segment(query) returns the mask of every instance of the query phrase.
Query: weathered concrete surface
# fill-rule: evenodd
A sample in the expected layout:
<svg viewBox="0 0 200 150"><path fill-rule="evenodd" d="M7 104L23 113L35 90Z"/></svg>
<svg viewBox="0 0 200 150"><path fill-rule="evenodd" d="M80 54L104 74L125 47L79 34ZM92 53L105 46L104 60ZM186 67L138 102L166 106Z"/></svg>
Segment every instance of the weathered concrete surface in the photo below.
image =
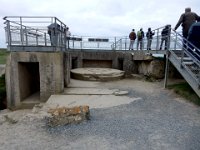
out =
<svg viewBox="0 0 200 150"><path fill-rule="evenodd" d="M85 80L92 81L109 81L121 79L124 77L124 71L118 70L119 69L103 68L76 68L78 69L73 69L71 70L72 76L75 79Z"/></svg>
<svg viewBox="0 0 200 150"><path fill-rule="evenodd" d="M138 69L139 74L147 75L151 77L158 78L156 79L160 79L164 78L165 66L165 62L162 60L154 60L150 61L144 61L139 64Z"/></svg>
<svg viewBox="0 0 200 150"><path fill-rule="evenodd" d="M64 83L63 60L63 53L61 52L12 52L8 57L7 61L6 70L6 77L7 97L8 107L16 107L20 106L22 101L26 98L32 94L38 90L40 94L39 101L46 101L50 96L52 94L63 92L64 88ZM34 92L33 90L34 87Z"/></svg>
<svg viewBox="0 0 200 150"><path fill-rule="evenodd" d="M106 95L105 95L52 95L48 100L46 103L47 106L51 108L57 106L62 107L60 106L70 107L82 105L87 105L91 108L107 108L116 106L124 104L128 104L136 100L137 100L141 99L138 97L132 98L125 96Z"/></svg>
<svg viewBox="0 0 200 150"><path fill-rule="evenodd" d="M71 95L111 95L115 93L115 92L119 92L119 89L105 89L101 88L103 89L95 88L80 88L76 87L78 88L66 88L64 89L64 93L62 94Z"/></svg>

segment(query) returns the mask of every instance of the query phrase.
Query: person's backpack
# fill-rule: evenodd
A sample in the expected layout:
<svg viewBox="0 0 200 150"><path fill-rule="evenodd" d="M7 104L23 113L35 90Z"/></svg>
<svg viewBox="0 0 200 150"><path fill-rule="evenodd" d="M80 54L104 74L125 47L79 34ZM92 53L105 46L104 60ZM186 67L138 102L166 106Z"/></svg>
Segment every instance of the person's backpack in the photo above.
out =
<svg viewBox="0 0 200 150"><path fill-rule="evenodd" d="M140 31L138 31L137 34L138 39L142 39L142 32Z"/></svg>

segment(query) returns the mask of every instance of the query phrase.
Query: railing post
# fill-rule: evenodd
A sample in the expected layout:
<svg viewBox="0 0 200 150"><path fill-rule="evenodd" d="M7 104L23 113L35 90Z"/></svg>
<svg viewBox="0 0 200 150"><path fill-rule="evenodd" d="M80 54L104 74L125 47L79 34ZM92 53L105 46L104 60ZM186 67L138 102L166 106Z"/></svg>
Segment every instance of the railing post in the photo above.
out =
<svg viewBox="0 0 200 150"><path fill-rule="evenodd" d="M159 50L159 28L157 31L157 36L156 47L156 51Z"/></svg>
<svg viewBox="0 0 200 150"><path fill-rule="evenodd" d="M38 45L38 40L37 29L36 30L36 45Z"/></svg>
<svg viewBox="0 0 200 150"><path fill-rule="evenodd" d="M116 42L116 36L115 38L114 47L116 51L117 44L116 46L117 43Z"/></svg>
<svg viewBox="0 0 200 150"><path fill-rule="evenodd" d="M20 32L20 36L22 45L24 45L24 39L23 32L22 21L22 17L20 17L20 28L21 26Z"/></svg>
<svg viewBox="0 0 200 150"><path fill-rule="evenodd" d="M28 37L27 32L27 28L25 26L25 33L26 45L28 45Z"/></svg>
<svg viewBox="0 0 200 150"><path fill-rule="evenodd" d="M167 50L166 55L166 59L165 72L164 84L164 88L168 87L167 86L167 82L169 69L169 50Z"/></svg>
<svg viewBox="0 0 200 150"><path fill-rule="evenodd" d="M73 50L74 48L74 42L75 40L74 35L72 40Z"/></svg>
<svg viewBox="0 0 200 150"><path fill-rule="evenodd" d="M12 42L12 40L10 28L10 21L6 21L7 25L7 35L8 45L11 46Z"/></svg>
<svg viewBox="0 0 200 150"><path fill-rule="evenodd" d="M44 36L45 46L47 46L47 40L46 33L44 33Z"/></svg>
<svg viewBox="0 0 200 150"><path fill-rule="evenodd" d="M120 50L122 50L122 39L120 39Z"/></svg>
<svg viewBox="0 0 200 150"><path fill-rule="evenodd" d="M83 47L83 38L81 36L82 40L80 44L81 44L81 51Z"/></svg>
<svg viewBox="0 0 200 150"><path fill-rule="evenodd" d="M127 48L127 37L125 37L125 52Z"/></svg>
<svg viewBox="0 0 200 150"><path fill-rule="evenodd" d="M174 46L174 50L176 50L177 44L177 33L175 31L175 41Z"/></svg>

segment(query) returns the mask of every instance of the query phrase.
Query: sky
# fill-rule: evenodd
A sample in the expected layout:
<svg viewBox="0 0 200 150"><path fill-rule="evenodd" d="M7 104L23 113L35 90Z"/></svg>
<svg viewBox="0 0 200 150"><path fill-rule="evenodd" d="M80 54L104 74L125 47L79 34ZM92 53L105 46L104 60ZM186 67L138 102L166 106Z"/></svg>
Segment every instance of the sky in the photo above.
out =
<svg viewBox="0 0 200 150"><path fill-rule="evenodd" d="M181 15L184 11L186 7L191 7L192 11L200 15L200 0L169 0L165 1L161 0L0 0L1 7L0 12L1 16L0 23L0 48L6 47L4 25L5 27L3 17L8 16L55 16L67 25L72 35L88 36L92 36L96 37L101 36L109 37L116 36L128 36L130 32L133 28L137 31L141 28L146 32L149 27L155 29L166 25L167 24L171 24L173 29ZM181 26L177 29L181 31Z"/></svg>

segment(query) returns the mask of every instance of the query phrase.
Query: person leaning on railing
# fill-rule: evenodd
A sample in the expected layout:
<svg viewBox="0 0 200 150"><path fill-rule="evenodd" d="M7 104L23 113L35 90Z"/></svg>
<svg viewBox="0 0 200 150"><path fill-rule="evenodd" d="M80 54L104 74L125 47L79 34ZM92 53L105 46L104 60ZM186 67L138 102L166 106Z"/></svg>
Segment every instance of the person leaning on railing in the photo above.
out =
<svg viewBox="0 0 200 150"><path fill-rule="evenodd" d="M151 31L151 28L148 28L148 30L146 34L147 40L147 50L151 50L151 45L153 37L153 36L155 33Z"/></svg>
<svg viewBox="0 0 200 150"><path fill-rule="evenodd" d="M53 23L49 25L48 28L48 33L50 38L51 44L51 46L58 46L59 40L58 42L59 38L59 36L60 30L59 32L60 28L60 25L56 23Z"/></svg>
<svg viewBox="0 0 200 150"><path fill-rule="evenodd" d="M170 44L167 42L170 42L169 39L171 27L171 25L166 25L164 29L162 30L161 35L162 36L161 39L160 50L162 50L163 43L165 43L165 50L169 49L168 48L168 44Z"/></svg>
<svg viewBox="0 0 200 150"><path fill-rule="evenodd" d="M70 35L71 37L71 32L69 31L69 27L67 27L66 30L66 38L67 44L67 48L70 49L69 45Z"/></svg>

